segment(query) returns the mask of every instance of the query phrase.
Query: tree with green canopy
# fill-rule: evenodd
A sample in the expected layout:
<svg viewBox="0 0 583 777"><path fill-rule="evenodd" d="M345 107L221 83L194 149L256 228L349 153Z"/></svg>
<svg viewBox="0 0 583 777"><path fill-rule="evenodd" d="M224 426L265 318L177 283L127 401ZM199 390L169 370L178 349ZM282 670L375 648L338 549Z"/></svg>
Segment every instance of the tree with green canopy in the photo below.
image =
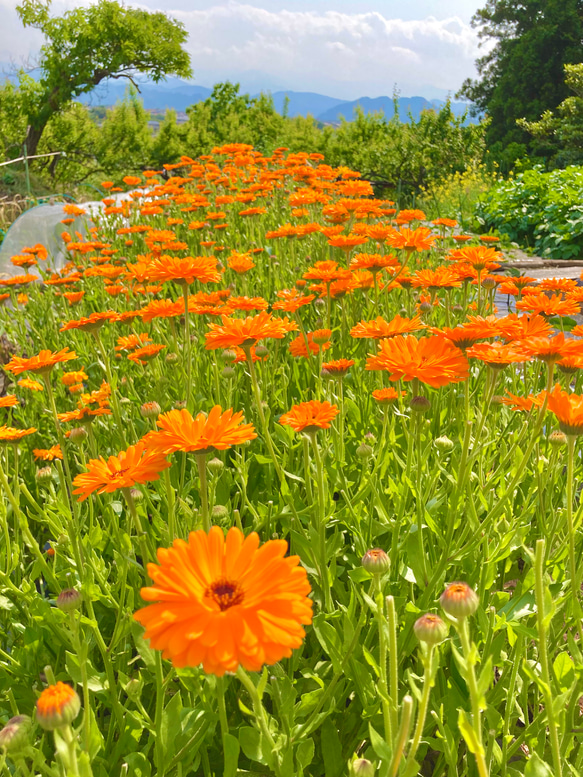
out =
<svg viewBox="0 0 583 777"><path fill-rule="evenodd" d="M473 101L478 110L487 113L489 121L486 133L487 142L493 152L502 155L509 145L514 144L515 153L526 153L529 137L523 128L517 125L517 119L535 120L547 110L554 110L569 94L563 78L564 65L583 62L583 0L487 0L485 7L477 11L472 18L472 26L478 29L480 40L494 42L493 47L476 62L479 79L465 81L459 94Z"/></svg>
<svg viewBox="0 0 583 777"><path fill-rule="evenodd" d="M146 75L156 83L170 75L187 78L191 76L189 56L183 48L187 35L183 25L162 13L126 7L115 0L100 0L95 4L70 10L59 16L50 16L51 0L25 0L16 8L23 25L41 31L45 38L38 63L41 73L34 96L26 105L28 125L26 141L28 155L34 155L50 118L64 111L77 97L92 90L105 80L124 78L133 83L137 74Z"/></svg>

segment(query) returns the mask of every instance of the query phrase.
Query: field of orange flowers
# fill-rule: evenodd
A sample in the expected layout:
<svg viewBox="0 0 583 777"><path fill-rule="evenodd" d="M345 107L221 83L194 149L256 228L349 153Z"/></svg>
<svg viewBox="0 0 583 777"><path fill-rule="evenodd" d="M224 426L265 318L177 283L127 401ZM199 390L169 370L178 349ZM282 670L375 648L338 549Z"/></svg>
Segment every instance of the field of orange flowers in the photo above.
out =
<svg viewBox="0 0 583 777"><path fill-rule="evenodd" d="M58 269L42 244L25 248L11 260L20 274L1 280L3 391L0 404L0 773L54 777L121 776L434 777L554 777L583 774L583 642L579 434L583 434L583 328L573 317L581 312L583 288L567 279L541 281L507 272L494 237L459 235L456 223L380 200L357 172L327 166L321 156L276 151L270 158L234 143L203 157L103 185L112 192L92 222L79 206L64 205L62 241L69 261ZM508 298L511 313L496 316L496 300Z"/></svg>

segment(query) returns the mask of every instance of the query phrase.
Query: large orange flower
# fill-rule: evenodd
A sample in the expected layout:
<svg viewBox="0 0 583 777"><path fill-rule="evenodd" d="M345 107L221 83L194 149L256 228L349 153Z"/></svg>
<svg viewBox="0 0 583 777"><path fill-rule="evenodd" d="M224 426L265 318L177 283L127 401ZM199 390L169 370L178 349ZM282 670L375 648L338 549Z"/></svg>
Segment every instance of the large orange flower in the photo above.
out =
<svg viewBox="0 0 583 777"><path fill-rule="evenodd" d="M41 374L48 374L53 368L57 364L77 358L76 352L70 351L67 347L58 352L52 352L49 350L43 350L35 357L25 358L14 356L9 363L5 365L5 369L15 375L28 371Z"/></svg>
<svg viewBox="0 0 583 777"><path fill-rule="evenodd" d="M389 323L380 316L370 322L362 321L351 329L350 333L352 337L359 338L382 339L413 332L425 327L419 315L409 319L397 315Z"/></svg>
<svg viewBox="0 0 583 777"><path fill-rule="evenodd" d="M561 332L552 338L542 337L531 337L526 339L520 343L520 348L532 357L549 363L553 363L566 357L583 357L583 344L580 340L570 339L566 340L564 334Z"/></svg>
<svg viewBox="0 0 583 777"><path fill-rule="evenodd" d="M0 397L0 408L4 408L16 406L19 403L18 398L14 395L7 395Z"/></svg>
<svg viewBox="0 0 583 777"><path fill-rule="evenodd" d="M144 442L140 441L135 446L131 446L125 451L120 452L117 456L110 456L107 461L103 457L89 460L87 472L78 475L73 479L73 484L76 488L72 493L79 496L78 502L88 498L91 493L110 493L120 488L128 488L145 482L158 480L160 473L171 466L164 454L147 449Z"/></svg>
<svg viewBox="0 0 583 777"><path fill-rule="evenodd" d="M548 298L544 293L539 295L529 295L516 302L516 309L523 311L530 311L535 314L540 314L550 316L566 316L577 315L580 311L580 303L574 300L563 299L561 294L555 294Z"/></svg>
<svg viewBox="0 0 583 777"><path fill-rule="evenodd" d="M178 451L206 454L212 450L224 450L253 439L257 436L253 424L242 424L243 412L234 413L231 408L222 413L222 407L216 405L208 415L201 412L194 419L187 409L170 411L157 418L157 424L161 431L149 432L143 439L149 449L166 454Z"/></svg>
<svg viewBox="0 0 583 777"><path fill-rule="evenodd" d="M315 299L315 295L302 295L298 289L285 289L277 292L278 300L272 304L273 310L282 310L291 313L295 313L301 307L309 304Z"/></svg>
<svg viewBox="0 0 583 777"><path fill-rule="evenodd" d="M37 428L22 429L18 429L4 425L0 427L0 442L18 442L25 437L36 432Z"/></svg>
<svg viewBox="0 0 583 777"><path fill-rule="evenodd" d="M281 416L279 422L283 425L291 426L297 432L302 432L311 433L321 429L328 429L332 420L338 415L339 411L338 407L326 401L322 402L317 400L313 400L292 406L291 410Z"/></svg>
<svg viewBox="0 0 583 777"><path fill-rule="evenodd" d="M453 269L444 267L438 267L434 270L428 269L417 271L412 281L413 286L421 288L426 288L430 290L435 290L443 288L456 288L461 286L461 282L458 275Z"/></svg>
<svg viewBox="0 0 583 777"><path fill-rule="evenodd" d="M183 284L190 284L197 280L203 283L216 282L220 280L221 275L217 268L217 261L215 257L200 256L194 257L175 257L164 255L151 262L148 268L148 276L150 280L173 281Z"/></svg>
<svg viewBox="0 0 583 777"><path fill-rule="evenodd" d="M350 270L368 270L373 273L377 273L382 270L388 267L398 267L399 263L396 257L391 254L384 255L380 254L358 253L351 259L350 266Z"/></svg>
<svg viewBox="0 0 583 777"><path fill-rule="evenodd" d="M319 280L325 283L330 283L336 280L350 280L350 271L346 269L339 267L337 262L329 260L316 262L314 266L310 268L304 273L302 277L307 280Z"/></svg>
<svg viewBox="0 0 583 777"><path fill-rule="evenodd" d="M554 388L548 395L548 410L554 414L558 419L561 430L567 435L576 436L583 434L583 396L575 394L570 394L562 389L563 388L557 383Z"/></svg>
<svg viewBox="0 0 583 777"><path fill-rule="evenodd" d="M497 320L496 325L497 332L503 339L512 341L517 340L523 340L529 337L545 337L549 336L552 330L552 326L542 316L538 315L529 316L524 315L511 314Z"/></svg>
<svg viewBox="0 0 583 777"><path fill-rule="evenodd" d="M414 230L407 228L402 228L398 231L394 232L388 236L386 242L393 247L407 250L408 251L421 251L431 249L438 236L432 234L429 228L421 227Z"/></svg>
<svg viewBox="0 0 583 777"><path fill-rule="evenodd" d="M79 329L85 331L94 332L98 330L108 321L114 321L118 320L118 314L114 311L108 311L104 312L95 312L86 317L84 317L78 320L71 320L65 323L60 329L61 332L68 331L74 329Z"/></svg>
<svg viewBox="0 0 583 777"><path fill-rule="evenodd" d="M390 379L410 381L416 379L435 388L454 382L460 382L468 378L468 363L461 350L442 337L423 337L418 340L413 336L404 337L399 335L393 338L382 340L376 355L368 355L366 370L385 370L389 372Z"/></svg>
<svg viewBox="0 0 583 777"><path fill-rule="evenodd" d="M312 621L312 602L308 597L311 589L304 569L299 567L299 556L286 557L287 543L283 540L270 540L261 546L258 536L254 531L245 538L238 528L232 527L225 538L220 528L213 526L208 534L201 530L191 533L187 542L177 539L171 548L158 550L159 565L148 564L148 572L155 585L141 590L143 599L152 603L134 614L134 618L146 627L145 638L177 667L202 665L205 672L221 676L226 672L235 672L240 665L250 671L258 671L266 664L271 665L291 655L293 649L300 647L305 636L303 627Z"/></svg>
<svg viewBox="0 0 583 777"><path fill-rule="evenodd" d="M244 319L237 319L222 315L222 324L210 324L210 331L206 333L206 349L227 348L237 346L255 345L261 339L269 338L282 339L289 332L297 329L297 324L290 322L285 319L279 319L266 312L262 312L255 316L251 316Z"/></svg>
<svg viewBox="0 0 583 777"><path fill-rule="evenodd" d="M497 342L491 343L479 343L474 345L466 351L467 356L482 361L494 369L501 369L512 363L520 363L529 361L530 357L528 353L513 344L506 344Z"/></svg>

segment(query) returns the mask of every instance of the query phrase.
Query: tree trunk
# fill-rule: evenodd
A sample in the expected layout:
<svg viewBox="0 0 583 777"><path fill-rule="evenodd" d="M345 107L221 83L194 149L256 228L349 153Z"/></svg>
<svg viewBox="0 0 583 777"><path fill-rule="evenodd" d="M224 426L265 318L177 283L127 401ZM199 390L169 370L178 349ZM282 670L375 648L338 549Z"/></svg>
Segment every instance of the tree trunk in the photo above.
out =
<svg viewBox="0 0 583 777"><path fill-rule="evenodd" d="M27 157L36 155L39 143L46 125L46 121L39 127L34 127L31 125L28 126L25 141Z"/></svg>

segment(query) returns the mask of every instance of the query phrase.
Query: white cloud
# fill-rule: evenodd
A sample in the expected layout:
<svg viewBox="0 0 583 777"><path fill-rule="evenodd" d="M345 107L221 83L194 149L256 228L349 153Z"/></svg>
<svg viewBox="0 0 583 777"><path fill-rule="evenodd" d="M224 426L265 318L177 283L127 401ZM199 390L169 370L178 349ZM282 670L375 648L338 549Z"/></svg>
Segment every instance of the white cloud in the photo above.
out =
<svg viewBox="0 0 583 777"><path fill-rule="evenodd" d="M219 0L202 8L200 0L193 10L173 10L170 4L180 0L141 0L140 7L163 7L166 12L183 22L189 33L187 48L190 52L196 81L208 85L219 80L242 81L245 88L252 82L257 87L318 91L349 99L366 94L373 96L390 93L396 83L404 95L421 94L430 97L447 90L456 91L465 77L475 75L474 62L479 53L476 33L460 17L411 19L390 18L377 11L355 13L311 11L270 10L235 0ZM42 37L35 31L23 30L15 11L17 0L0 0L0 62L19 60L37 51ZM75 7L92 1L55 0L52 13L61 13L67 7Z"/></svg>

